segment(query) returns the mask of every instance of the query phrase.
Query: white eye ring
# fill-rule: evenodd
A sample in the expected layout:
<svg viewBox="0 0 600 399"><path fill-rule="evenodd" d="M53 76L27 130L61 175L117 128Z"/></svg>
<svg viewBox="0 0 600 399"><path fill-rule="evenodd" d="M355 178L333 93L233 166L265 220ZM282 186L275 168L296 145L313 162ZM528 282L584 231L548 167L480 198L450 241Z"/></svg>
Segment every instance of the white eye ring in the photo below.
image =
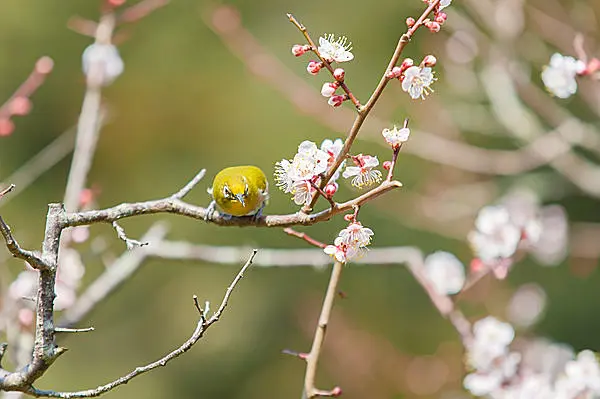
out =
<svg viewBox="0 0 600 399"><path fill-rule="evenodd" d="M228 187L229 186L225 185L223 187L223 191L224 197L229 198L233 198L233 194L232 193Z"/></svg>

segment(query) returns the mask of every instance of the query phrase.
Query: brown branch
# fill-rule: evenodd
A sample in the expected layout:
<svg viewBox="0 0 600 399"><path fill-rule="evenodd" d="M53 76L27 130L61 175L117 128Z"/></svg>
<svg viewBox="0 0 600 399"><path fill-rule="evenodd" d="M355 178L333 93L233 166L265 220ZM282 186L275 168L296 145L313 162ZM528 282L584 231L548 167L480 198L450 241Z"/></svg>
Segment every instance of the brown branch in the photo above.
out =
<svg viewBox="0 0 600 399"><path fill-rule="evenodd" d="M300 31L303 35L307 41L311 49L334 78L334 69L329 61L323 58L318 50L318 47L313 40L307 30L305 26L298 21L293 15L288 13L287 16L291 23L293 23ZM344 81L337 81L337 82L355 106L358 111L360 112L362 106L359 101L354 95Z"/></svg>
<svg viewBox="0 0 600 399"><path fill-rule="evenodd" d="M126 375L106 384L93 389L73 392L61 392L45 390L40 390L30 387L23 391L36 397L51 397L67 399L72 398L80 398L97 397L119 386L127 383L134 378L159 367L165 366L167 363L183 354L192 348L195 343L203 337L207 329L219 320L227 305L233 291L245 273L252 263L257 252L256 248L250 257L238 273L227 289L220 305L216 312L207 320L205 312L200 312L200 316L195 329L189 339L176 349L156 361L144 366L137 367L132 371ZM194 296L194 303L197 304L197 297Z"/></svg>
<svg viewBox="0 0 600 399"><path fill-rule="evenodd" d="M80 225L87 225L100 222L111 223L120 219L141 215L164 213L176 214L204 221L207 210L206 208L193 205L170 196L164 199L133 203L124 203L108 209L87 211L67 214L65 220L65 227L72 227ZM382 184L358 197L343 203L338 204L335 208L326 210L310 215L300 212L284 215L272 215L257 217L245 217L231 218L221 215L212 215L211 219L207 222L222 226L236 226L243 227L247 226L266 227L285 227L297 225L310 225L331 219L335 215L348 211L357 205L362 205L393 189L403 187L399 181L382 182Z"/></svg>
<svg viewBox="0 0 600 399"><path fill-rule="evenodd" d="M337 292L337 287L344 267L343 263L336 261L333 266L329 284L325 296L314 337L312 346L310 352L305 356L306 364L306 370L304 382L304 391L302 395L302 399L308 399L323 396L337 396L338 392L342 392L339 388L335 388L330 391L326 391L320 390L315 387L315 381L318 363L333 305Z"/></svg>
<svg viewBox="0 0 600 399"><path fill-rule="evenodd" d="M324 248L328 245L311 237L305 233L301 232L299 232L291 228L285 228L283 231L287 234L301 239L305 241L310 244L319 248Z"/></svg>

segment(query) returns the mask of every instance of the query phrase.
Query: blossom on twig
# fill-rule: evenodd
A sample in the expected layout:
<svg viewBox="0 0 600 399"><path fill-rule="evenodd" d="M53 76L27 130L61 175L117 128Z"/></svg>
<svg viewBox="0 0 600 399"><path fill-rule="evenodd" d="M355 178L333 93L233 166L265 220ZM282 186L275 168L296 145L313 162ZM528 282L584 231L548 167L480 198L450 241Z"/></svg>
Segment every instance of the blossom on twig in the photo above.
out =
<svg viewBox="0 0 600 399"><path fill-rule="evenodd" d="M391 145L393 149L399 148L403 142L408 141L410 134L410 128L405 127L398 129L395 125L392 130L387 128L383 129L382 134L386 142Z"/></svg>
<svg viewBox="0 0 600 399"><path fill-rule="evenodd" d="M439 251L427 256L424 263L424 273L437 293L441 295L451 295L459 293L465 284L465 273L464 266L460 260L454 255L443 251Z"/></svg>
<svg viewBox="0 0 600 399"><path fill-rule="evenodd" d="M382 174L380 171L372 169L380 165L377 157L359 154L361 155L351 157L356 166L348 166L343 173L343 177L346 178L353 177L351 184L356 187L360 188L380 182L382 178Z"/></svg>
<svg viewBox="0 0 600 399"><path fill-rule="evenodd" d="M430 86L437 80L435 77L431 67L427 67L411 66L405 70L402 79L402 89L410 95L414 99L426 99L424 98L434 90Z"/></svg>
<svg viewBox="0 0 600 399"><path fill-rule="evenodd" d="M364 227L358 222L352 222L348 227L340 231L338 235L334 241L334 245L329 245L324 248L325 253L333 257L340 262L345 263L354 258L361 255L365 251L367 246L371 243L371 239L374 234L370 228Z"/></svg>
<svg viewBox="0 0 600 399"><path fill-rule="evenodd" d="M551 58L549 65L544 68L541 75L542 80L548 91L555 96L563 99L567 98L576 93L577 89L577 83L574 77L584 72L586 68L585 63L570 56L564 56L558 53L554 53Z"/></svg>
<svg viewBox="0 0 600 399"><path fill-rule="evenodd" d="M351 61L354 57L351 51L352 49L352 45L345 36L341 36L336 39L334 34L327 34L319 38L319 42L318 51L322 58L329 62L344 62Z"/></svg>

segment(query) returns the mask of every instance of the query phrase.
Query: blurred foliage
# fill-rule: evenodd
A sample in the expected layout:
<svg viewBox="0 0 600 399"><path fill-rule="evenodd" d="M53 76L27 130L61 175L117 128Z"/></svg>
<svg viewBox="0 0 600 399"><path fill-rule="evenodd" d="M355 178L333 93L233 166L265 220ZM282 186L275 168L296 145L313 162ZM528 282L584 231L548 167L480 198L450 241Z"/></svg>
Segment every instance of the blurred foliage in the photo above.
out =
<svg viewBox="0 0 600 399"><path fill-rule="evenodd" d="M89 182L101 188L99 203L103 207L126 201L160 198L177 190L201 168L208 168L207 178L188 196L191 203L208 204L205 189L219 168L237 164L255 164L270 174L276 160L293 155L300 141L342 137L345 132L333 132L300 113L273 89L256 79L203 22L202 15L215 5L207 1L172 0L171 4L126 29L131 36L119 47L126 66L125 73L103 93L110 110L110 123L103 129ZM280 354L282 349L308 350L328 273L307 268L293 270L256 268L249 272L237 289L223 318L191 351L169 365L105 395L111 398L239 398L292 397L300 395L304 369L302 361ZM431 355L450 348L455 363L444 389L459 390L461 374L460 351L456 349L457 337L449 323L442 319L403 266L377 267L349 265L342 280L342 290L349 296L337 303L318 380L322 387L348 384L343 397L357 398L376 391L371 397L409 398L419 396L407 389L406 361L397 369L382 363L385 356ZM55 364L37 387L61 390L77 390L100 385L158 357L182 343L193 331L197 315L191 300L193 293L216 304L239 267L153 260L145 265L124 287L95 310L85 324L95 326L96 332L60 338L70 351ZM33 98L34 110L29 116L16 119L17 131L9 137L0 138L0 181L76 122L85 87L79 57L91 40L69 30L65 24L74 14L95 20L99 1L5 0L0 7L0 98L8 98L42 54L55 60L55 70ZM315 33L339 31L353 40L357 60L344 67L358 97L365 99L378 81L408 15L418 15L422 2L350 2L339 0L323 2L237 1L231 3L240 9L244 24L267 48L318 90L324 79L305 75L305 60L294 59L288 49L302 38L284 16L291 11ZM600 348L592 315L599 304L597 273L583 279L572 276L567 265L543 269L527 259L518 265L506 283L486 281L466 298L464 308L472 318L492 312L502 317L503 306L513 286L535 280L547 290L550 302L548 313L535 332L579 347ZM406 223L407 209L400 189L361 210L361 221L376 231L373 246L414 245L426 252L442 249L453 251L467 264L471 255L465 243ZM304 243L275 229L220 228L177 217L159 215L132 219L122 223L131 237L139 237L154 220L165 219L171 224L170 238L202 243L263 247L305 247ZM69 163L66 159L47 173L1 211L25 247L39 247L47 203L61 201ZM428 117L428 101L411 103L395 86L383 95L384 114L399 121L409 114L426 127L436 126ZM409 155L400 157L398 176L411 191L426 186L429 178L444 169ZM598 202L578 193L560 200L574 220L598 219ZM418 59L443 47L444 32L435 37L423 30L418 33L405 54ZM335 236L344 222L340 218L304 230L324 242ZM90 281L102 271L102 263L85 245L80 246L87 268L85 281ZM286 196L273 189L267 213L291 212L296 209ZM108 226L93 226L91 234L105 238L116 255L125 249ZM371 152L385 159L387 149L359 140L355 151ZM365 340L346 347L348 355L340 358L341 339L360 332ZM478 145L493 146L498 138L471 133ZM23 265L13 260L8 265L15 275ZM355 191L342 186L341 197L349 197Z"/></svg>

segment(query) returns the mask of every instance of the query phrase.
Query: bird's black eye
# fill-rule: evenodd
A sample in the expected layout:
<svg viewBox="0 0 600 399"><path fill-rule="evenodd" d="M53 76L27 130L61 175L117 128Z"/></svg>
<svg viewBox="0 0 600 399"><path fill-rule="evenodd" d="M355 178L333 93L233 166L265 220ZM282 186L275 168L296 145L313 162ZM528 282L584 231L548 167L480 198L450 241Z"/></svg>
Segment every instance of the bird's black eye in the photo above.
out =
<svg viewBox="0 0 600 399"><path fill-rule="evenodd" d="M223 192L224 196L225 197L229 199L234 197L232 193L226 184L223 188Z"/></svg>

